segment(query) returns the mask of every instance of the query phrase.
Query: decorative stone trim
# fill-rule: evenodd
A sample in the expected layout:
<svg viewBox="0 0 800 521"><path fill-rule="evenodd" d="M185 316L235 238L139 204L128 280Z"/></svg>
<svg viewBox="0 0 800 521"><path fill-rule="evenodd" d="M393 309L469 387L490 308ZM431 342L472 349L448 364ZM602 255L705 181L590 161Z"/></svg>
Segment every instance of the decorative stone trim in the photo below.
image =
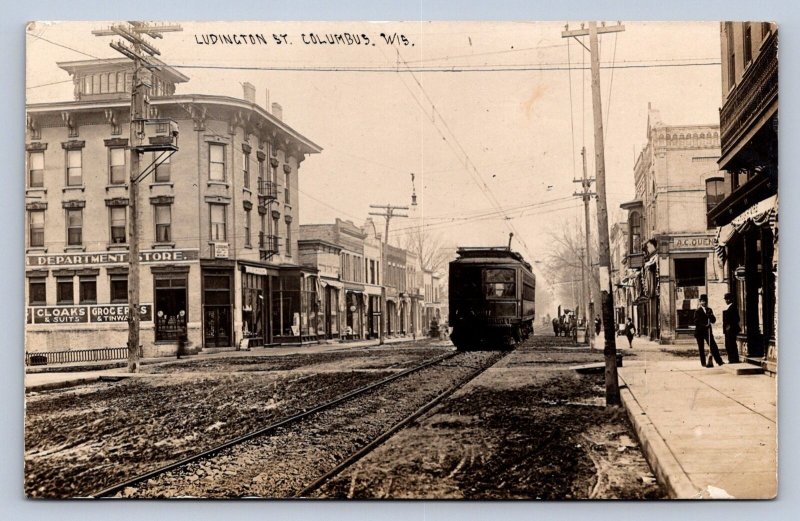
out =
<svg viewBox="0 0 800 521"><path fill-rule="evenodd" d="M80 276L87 277L94 276L98 276L100 271L99 268L85 268L81 269L75 270L75 274L80 277Z"/></svg>
<svg viewBox="0 0 800 521"><path fill-rule="evenodd" d="M108 267L107 266L106 271L108 275L127 275L128 273L128 268L126 267Z"/></svg>
<svg viewBox="0 0 800 521"><path fill-rule="evenodd" d="M27 144L26 145L26 151L31 152L39 152L47 150L48 143L38 142L32 142Z"/></svg>
<svg viewBox="0 0 800 521"><path fill-rule="evenodd" d="M252 150L252 147L247 143L242 143L242 151L246 154L250 154Z"/></svg>
<svg viewBox="0 0 800 521"><path fill-rule="evenodd" d="M279 219L280 217L280 212L277 210L272 210L271 214L274 220L275 219Z"/></svg>
<svg viewBox="0 0 800 521"><path fill-rule="evenodd" d="M226 204L230 204L232 198L224 196L205 196L205 203Z"/></svg>
<svg viewBox="0 0 800 521"><path fill-rule="evenodd" d="M249 211L251 210L253 206L252 202L247 200L243 200L243 209L244 207L245 211Z"/></svg>
<svg viewBox="0 0 800 521"><path fill-rule="evenodd" d="M128 138L111 138L106 140L105 138L104 143L106 147L128 147Z"/></svg>
<svg viewBox="0 0 800 521"><path fill-rule="evenodd" d="M49 273L49 270L45 269L33 269L35 270L30 270L26 271L26 277L29 278L44 278L48 277Z"/></svg>
<svg viewBox="0 0 800 521"><path fill-rule="evenodd" d="M161 195L157 196L150 197L151 204L156 205L170 205L174 203L174 196Z"/></svg>
<svg viewBox="0 0 800 521"><path fill-rule="evenodd" d="M76 270L72 269L57 269L52 272L54 277L72 277L76 274Z"/></svg>
<svg viewBox="0 0 800 521"><path fill-rule="evenodd" d="M279 161L274 157L270 159L270 165L275 168L277 168L279 165Z"/></svg>
<svg viewBox="0 0 800 521"><path fill-rule="evenodd" d="M85 148L85 140L69 140L71 141L62 142L61 145L64 150L74 150L81 149Z"/></svg>
<svg viewBox="0 0 800 521"><path fill-rule="evenodd" d="M285 215L284 218L285 223L287 224L291 224L293 220L293 217L290 215Z"/></svg>
<svg viewBox="0 0 800 521"><path fill-rule="evenodd" d="M85 208L86 204L85 200L73 200L69 201L63 201L61 206L65 209L80 209Z"/></svg>
<svg viewBox="0 0 800 521"><path fill-rule="evenodd" d="M129 205L129 199L125 197L117 197L105 199L105 203L107 207L125 207Z"/></svg>
<svg viewBox="0 0 800 521"><path fill-rule="evenodd" d="M283 171L288 174L292 172L292 169L290 165L288 164L284 164L283 167Z"/></svg>
<svg viewBox="0 0 800 521"><path fill-rule="evenodd" d="M257 158L259 161L263 161L266 159L266 155L262 150L258 150L256 153Z"/></svg>
<svg viewBox="0 0 800 521"><path fill-rule="evenodd" d="M32 202L26 203L26 210L34 211L45 210L47 209L48 204L47 202L39 201L34 201L36 202Z"/></svg>
<svg viewBox="0 0 800 521"><path fill-rule="evenodd" d="M267 207L263 205L259 205L258 208L258 213L261 215L263 215L267 214Z"/></svg>

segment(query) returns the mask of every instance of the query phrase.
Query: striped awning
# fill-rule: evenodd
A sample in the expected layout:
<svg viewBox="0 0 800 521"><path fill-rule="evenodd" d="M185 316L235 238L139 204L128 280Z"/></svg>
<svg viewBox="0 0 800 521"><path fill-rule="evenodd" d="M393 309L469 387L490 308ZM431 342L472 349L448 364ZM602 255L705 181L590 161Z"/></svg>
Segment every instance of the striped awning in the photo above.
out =
<svg viewBox="0 0 800 521"><path fill-rule="evenodd" d="M724 262L726 258L726 246L730 240L738 234L742 234L754 227L761 227L768 224L772 230L774 235L774 241L777 242L778 234L778 195L776 194L753 205L736 217L730 223L718 228L717 236L715 240L715 251L720 259Z"/></svg>

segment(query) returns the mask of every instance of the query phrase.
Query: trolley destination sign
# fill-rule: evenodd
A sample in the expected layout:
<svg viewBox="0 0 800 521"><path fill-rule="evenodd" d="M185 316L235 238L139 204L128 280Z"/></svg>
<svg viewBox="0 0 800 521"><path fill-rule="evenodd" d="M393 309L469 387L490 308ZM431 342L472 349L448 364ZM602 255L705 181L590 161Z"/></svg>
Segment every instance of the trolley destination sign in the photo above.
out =
<svg viewBox="0 0 800 521"><path fill-rule="evenodd" d="M129 305L125 304L102 304L100 305L80 305L29 307L27 311L27 323L32 324L57 324L127 322ZM140 304L139 308L141 320L147 322L152 320L152 304Z"/></svg>
<svg viewBox="0 0 800 521"><path fill-rule="evenodd" d="M115 264L124 264L128 262L128 252L97 252L87 253L83 252L72 254L38 254L26 255L27 266L32 267L57 266L81 266ZM140 252L139 257L141 263L168 262L178 262L193 261L199 259L199 251L195 249L184 249L182 250L146 250Z"/></svg>

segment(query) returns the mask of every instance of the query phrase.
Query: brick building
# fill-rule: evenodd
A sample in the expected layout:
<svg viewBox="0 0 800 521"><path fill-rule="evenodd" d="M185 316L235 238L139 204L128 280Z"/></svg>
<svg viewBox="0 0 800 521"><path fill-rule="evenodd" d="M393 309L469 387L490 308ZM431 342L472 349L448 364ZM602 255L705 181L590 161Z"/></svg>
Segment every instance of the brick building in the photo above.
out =
<svg viewBox="0 0 800 521"><path fill-rule="evenodd" d="M282 108L274 103L269 111L255 103L255 88L245 83L244 98L176 93L176 86L189 78L165 64L153 73L149 114L155 135L179 126L178 149L172 156L144 153L138 203L140 228L142 341L145 357L175 353L177 338L185 334L195 349L237 347L244 338L249 346L301 341L315 336L316 271L300 266L297 246L299 166L306 156L322 149L282 121ZM130 173L128 139L132 66L127 59L73 61L59 64L74 80L74 100L27 105L26 240L26 352L41 352L126 346L127 338L127 237Z"/></svg>
<svg viewBox="0 0 800 521"><path fill-rule="evenodd" d="M708 219L717 228L717 252L725 264L726 290L735 295L742 329L738 339L740 351L748 361L759 364L771 372L777 371L778 288L778 27L766 22L726 22L721 24L722 78L723 103L720 110L721 154L718 165L727 172L722 182L724 197L718 204L709 207Z"/></svg>
<svg viewBox="0 0 800 521"><path fill-rule="evenodd" d="M711 307L721 308L726 287L722 268L713 252L716 231L706 216L706 211L724 197L723 174L718 170L719 146L719 127L715 125L665 125L658 112L648 106L647 144L638 156L634 169L637 198L620 206L628 212L628 254L623 263L624 268L635 270L637 330L664 344L693 337L693 310L697 307L699 295L708 294Z"/></svg>

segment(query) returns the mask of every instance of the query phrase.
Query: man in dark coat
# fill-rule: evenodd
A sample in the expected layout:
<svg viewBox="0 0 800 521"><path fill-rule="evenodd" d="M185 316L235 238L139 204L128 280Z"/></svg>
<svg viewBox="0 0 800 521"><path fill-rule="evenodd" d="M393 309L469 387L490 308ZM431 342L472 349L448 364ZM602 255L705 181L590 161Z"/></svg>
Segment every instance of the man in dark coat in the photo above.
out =
<svg viewBox="0 0 800 521"><path fill-rule="evenodd" d="M598 335L600 334L602 323L601 319L599 315L597 315L594 321L595 330L595 334Z"/></svg>
<svg viewBox="0 0 800 521"><path fill-rule="evenodd" d="M740 331L740 318L739 313L731 293L726 293L724 297L727 307L723 311L723 329L725 341L725 348L727 353L728 363L739 363L739 358L737 340L737 336Z"/></svg>
<svg viewBox="0 0 800 521"><path fill-rule="evenodd" d="M701 364L705 367L713 367L713 360L720 366L724 364L722 360L712 332L712 324L717 321L712 309L707 306L708 302L707 295L701 294L699 300L699 305L694 314L695 330L695 336L698 346ZM708 341L710 353L708 360L705 359L705 355L704 344Z"/></svg>

